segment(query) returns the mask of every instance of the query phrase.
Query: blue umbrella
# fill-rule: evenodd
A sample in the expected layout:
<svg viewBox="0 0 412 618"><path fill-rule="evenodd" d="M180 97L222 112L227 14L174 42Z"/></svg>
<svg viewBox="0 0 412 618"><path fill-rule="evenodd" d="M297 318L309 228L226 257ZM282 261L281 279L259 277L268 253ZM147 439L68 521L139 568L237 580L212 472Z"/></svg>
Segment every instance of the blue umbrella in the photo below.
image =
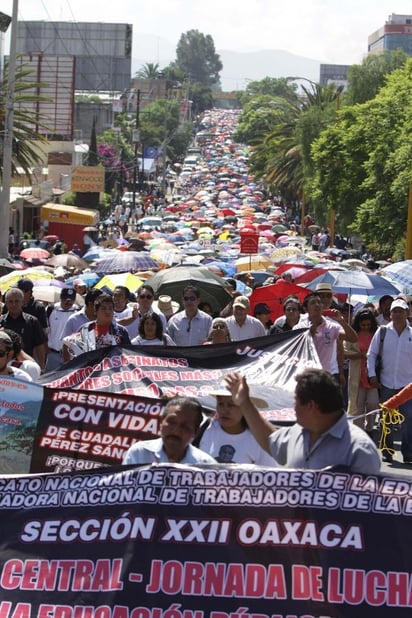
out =
<svg viewBox="0 0 412 618"><path fill-rule="evenodd" d="M386 279L378 275L373 275L360 271L337 271L329 270L314 279L304 286L314 291L318 283L327 283L331 284L333 291L337 293L343 293L369 296L371 295L380 296L386 294L395 296L399 294L400 290L396 286Z"/></svg>
<svg viewBox="0 0 412 618"><path fill-rule="evenodd" d="M412 260L405 260L398 262L394 263L387 266L382 269L382 275L389 278L392 281L400 285L405 293L410 294L412 290Z"/></svg>

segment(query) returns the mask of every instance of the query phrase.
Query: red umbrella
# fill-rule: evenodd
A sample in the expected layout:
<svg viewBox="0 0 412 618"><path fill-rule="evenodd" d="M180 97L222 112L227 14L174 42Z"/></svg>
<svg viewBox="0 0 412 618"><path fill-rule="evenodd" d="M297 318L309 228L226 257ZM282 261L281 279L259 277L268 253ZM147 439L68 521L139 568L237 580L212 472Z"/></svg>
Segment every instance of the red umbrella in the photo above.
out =
<svg viewBox="0 0 412 618"><path fill-rule="evenodd" d="M307 283L311 281L315 278L325 273L327 269L321 268L312 268L305 273L295 278L295 283L300 285L301 284Z"/></svg>
<svg viewBox="0 0 412 618"><path fill-rule="evenodd" d="M272 321L283 315L283 303L287 296L292 294L298 297L302 303L304 299L311 291L298 285L279 279L274 285L261 286L255 289L254 289L250 297L251 311L252 315L255 305L258 303L264 303L268 305L271 310L270 316Z"/></svg>
<svg viewBox="0 0 412 618"><path fill-rule="evenodd" d="M40 260L49 258L50 257L50 253L46 250L41 248L34 247L30 247L25 249L24 249L20 252L19 256L24 259L27 260L32 259L36 259Z"/></svg>

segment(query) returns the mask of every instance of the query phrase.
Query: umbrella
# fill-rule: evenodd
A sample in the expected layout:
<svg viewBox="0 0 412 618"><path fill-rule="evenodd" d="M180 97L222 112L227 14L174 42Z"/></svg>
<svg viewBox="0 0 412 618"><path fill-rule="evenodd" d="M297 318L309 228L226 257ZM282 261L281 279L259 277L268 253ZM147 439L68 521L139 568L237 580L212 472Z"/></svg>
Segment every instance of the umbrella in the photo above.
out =
<svg viewBox="0 0 412 618"><path fill-rule="evenodd" d="M412 260L402 260L404 261L397 262L384 267L381 271L381 274L393 281L402 286L404 292L408 294L412 291Z"/></svg>
<svg viewBox="0 0 412 618"><path fill-rule="evenodd" d="M101 274L106 274L130 272L141 270L159 269L160 265L154 259L145 253L133 251L128 251L126 252L113 252L110 256L97 260L95 268L95 272Z"/></svg>
<svg viewBox="0 0 412 618"><path fill-rule="evenodd" d="M106 288L112 291L115 287L120 286L125 286L132 292L134 292L142 285L143 281L135 275L129 272L125 272L123 273L111 274L103 276L98 283L94 285L95 288L100 289Z"/></svg>
<svg viewBox="0 0 412 618"><path fill-rule="evenodd" d="M273 262L268 258L264 256L256 254L244 256L238 258L234 263L238 272L248 271L253 270L264 270L269 267L273 266Z"/></svg>
<svg viewBox="0 0 412 618"><path fill-rule="evenodd" d="M73 268L78 270L82 270L89 267L87 262L72 252L63 254L56 255L49 259L45 261L45 264L51 266L56 267L60 266L64 268Z"/></svg>
<svg viewBox="0 0 412 618"><path fill-rule="evenodd" d="M370 296L371 294L380 296L385 294L392 295L398 295L400 291L398 288L385 278L378 275L370 275L362 271L342 271L328 270L304 286L314 291L318 283L330 283L334 292L341 293L363 295Z"/></svg>
<svg viewBox="0 0 412 618"><path fill-rule="evenodd" d="M90 261L90 262L103 257L108 254L111 254L111 251L107 248L100 245L95 245L90 248L82 257L83 260Z"/></svg>
<svg viewBox="0 0 412 618"><path fill-rule="evenodd" d="M272 227L272 231L278 233L280 233L288 231L288 229L285 225L281 224L276 224Z"/></svg>
<svg viewBox="0 0 412 618"><path fill-rule="evenodd" d="M186 265L182 265L169 268L161 271L155 274L146 281L152 287L158 295L165 294L170 295L172 299L180 304L183 290L186 285L194 285L200 289L200 293L201 301L208 302L212 307L214 313L218 313L231 301L232 297L229 291L229 287L225 280L213 273L204 266Z"/></svg>
<svg viewBox="0 0 412 618"><path fill-rule="evenodd" d="M55 303L60 301L61 288L52 285L48 286L36 286L36 284L33 288L33 295L35 299L44 302L51 303ZM84 306L84 299L78 294L76 294L76 303L80 306Z"/></svg>
<svg viewBox="0 0 412 618"><path fill-rule="evenodd" d="M263 286L254 289L250 297L251 309L252 314L256 303L264 303L268 305L271 310L271 319L274 320L282 315L283 315L283 303L287 296L292 294L298 297L302 303L304 299L311 291L303 287L280 279L275 284Z"/></svg>
<svg viewBox="0 0 412 618"><path fill-rule="evenodd" d="M5 275L13 271L17 268L15 264L11 263L7 258L0 258L0 276Z"/></svg>
<svg viewBox="0 0 412 618"><path fill-rule="evenodd" d="M53 274L44 270L28 269L23 271L21 270L15 270L7 274L0 277L0 291L3 292L16 285L17 283L22 277L27 278L34 282L36 279L53 278Z"/></svg>
<svg viewBox="0 0 412 618"><path fill-rule="evenodd" d="M50 257L50 253L46 250L41 248L33 247L28 248L24 249L20 252L19 256L26 260L33 259L44 260Z"/></svg>

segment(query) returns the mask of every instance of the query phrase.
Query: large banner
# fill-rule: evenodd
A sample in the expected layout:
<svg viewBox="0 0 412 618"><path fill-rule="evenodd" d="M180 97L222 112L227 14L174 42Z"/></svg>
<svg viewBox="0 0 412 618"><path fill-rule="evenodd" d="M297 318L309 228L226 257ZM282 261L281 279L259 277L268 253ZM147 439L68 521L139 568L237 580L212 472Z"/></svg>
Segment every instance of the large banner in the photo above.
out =
<svg viewBox="0 0 412 618"><path fill-rule="evenodd" d="M159 397L181 395L198 397L207 403L213 403L207 397L209 392L222 384L227 373L235 370L242 371L246 376L255 396L270 400L271 406L277 409L290 405L295 386L295 374L308 366L320 366L312 338L307 334L309 330L305 329L231 343L190 347L132 346L106 348L84 354L67 363L59 370L42 376L41 383L53 389L73 388L139 395L149 397Z"/></svg>
<svg viewBox="0 0 412 618"><path fill-rule="evenodd" d="M0 477L0 618L409 618L412 614L412 525L412 483L404 478L352 475L343 470L325 471L272 469L254 466L220 465L201 467L163 465L122 467L78 473Z"/></svg>
<svg viewBox="0 0 412 618"><path fill-rule="evenodd" d="M225 375L230 371L239 370L246 375L253 394L266 400L269 408L265 412L272 421L280 423L294 421L293 398L296 373L307 366L320 366L310 337L303 331L293 331L285 334L230 344L189 348L167 347L115 347L84 354L58 370L41 377L42 386L9 379L0 380L3 385L3 409L8 413L0 416L0 473L67 472L71 470L87 470L121 463L125 453L135 441L156 437L159 432L159 422L164 400L174 395L194 396L199 399L207 410L215 410L215 399L208 394L223 384Z"/></svg>

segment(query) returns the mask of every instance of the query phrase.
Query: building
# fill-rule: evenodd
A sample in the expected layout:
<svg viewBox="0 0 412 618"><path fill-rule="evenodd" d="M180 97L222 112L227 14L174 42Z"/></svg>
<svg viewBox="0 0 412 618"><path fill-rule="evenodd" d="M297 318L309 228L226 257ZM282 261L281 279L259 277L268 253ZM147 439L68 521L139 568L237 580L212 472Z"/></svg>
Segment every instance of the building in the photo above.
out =
<svg viewBox="0 0 412 618"><path fill-rule="evenodd" d="M383 52L384 50L393 51L400 48L412 57L412 15L405 15L391 14L388 18L384 25L368 37L368 53L370 54Z"/></svg>
<svg viewBox="0 0 412 618"><path fill-rule="evenodd" d="M327 86L331 84L338 86L343 85L345 90L348 84L347 75L348 70L350 65L324 64L320 64L320 76L319 83L323 86Z"/></svg>
<svg viewBox="0 0 412 618"><path fill-rule="evenodd" d="M16 48L17 54L39 54L59 56L74 56L76 60L75 85L75 91L105 91L109 92L120 91L129 88L131 75L132 25L117 23L48 22L42 21L19 21L17 25Z"/></svg>

